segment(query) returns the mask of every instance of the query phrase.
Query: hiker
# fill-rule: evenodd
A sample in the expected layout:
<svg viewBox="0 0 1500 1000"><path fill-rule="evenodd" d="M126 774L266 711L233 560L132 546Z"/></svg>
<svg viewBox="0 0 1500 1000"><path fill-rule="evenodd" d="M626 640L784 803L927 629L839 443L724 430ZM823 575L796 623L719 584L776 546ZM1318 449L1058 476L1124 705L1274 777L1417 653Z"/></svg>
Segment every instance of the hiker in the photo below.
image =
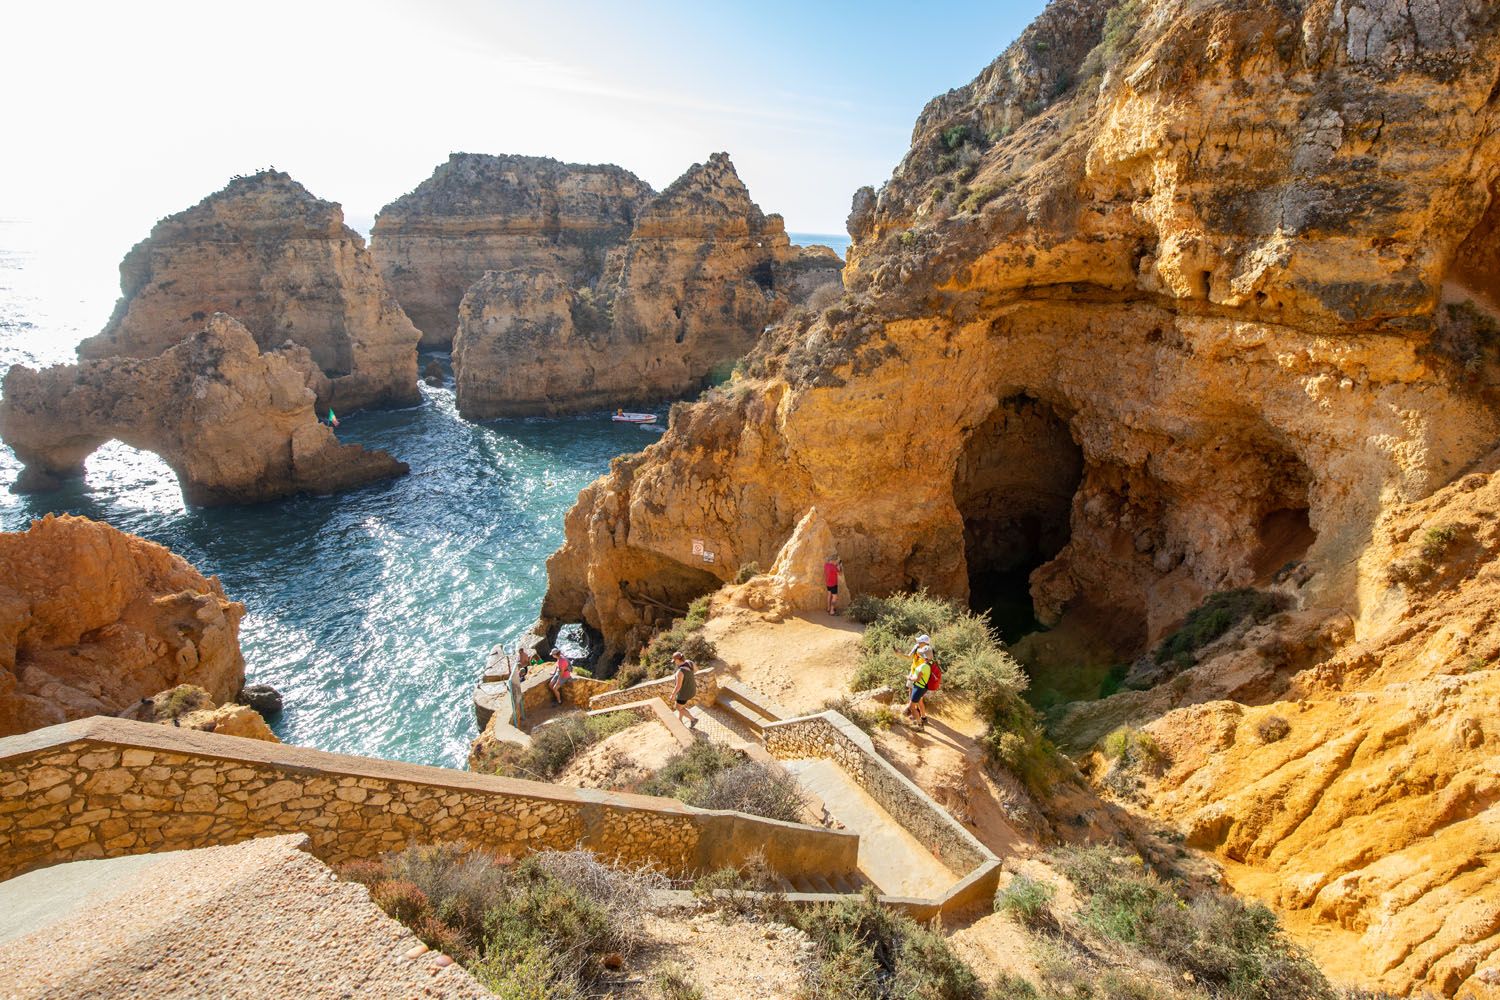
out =
<svg viewBox="0 0 1500 1000"><path fill-rule="evenodd" d="M556 703L561 704L563 699L561 694L563 686L570 682L573 678L570 660L555 646L551 653L555 661L554 673L547 683Z"/></svg>
<svg viewBox="0 0 1500 1000"><path fill-rule="evenodd" d="M838 598L840 577L842 572L842 564L836 552L829 554L824 564L825 585L828 593L827 606L827 613L832 616L838 616Z"/></svg>
<svg viewBox="0 0 1500 1000"><path fill-rule="evenodd" d="M931 675L931 664L936 659L932 649L930 637L925 633L918 636L909 654L912 660L912 665L908 678L910 695L906 713L919 729L925 727L926 711L923 701Z"/></svg>
<svg viewBox="0 0 1500 1000"><path fill-rule="evenodd" d="M675 670L675 684L673 695L678 716L687 723L689 729L695 729L697 720L688 710L687 703L696 695L695 663L686 657L681 651L673 652L672 659Z"/></svg>
<svg viewBox="0 0 1500 1000"><path fill-rule="evenodd" d="M508 670L506 676L507 692L510 698L512 706L512 724L519 728L524 720L524 703L522 687L523 678L520 663L524 652L518 648L516 666L510 666L508 653L506 657Z"/></svg>

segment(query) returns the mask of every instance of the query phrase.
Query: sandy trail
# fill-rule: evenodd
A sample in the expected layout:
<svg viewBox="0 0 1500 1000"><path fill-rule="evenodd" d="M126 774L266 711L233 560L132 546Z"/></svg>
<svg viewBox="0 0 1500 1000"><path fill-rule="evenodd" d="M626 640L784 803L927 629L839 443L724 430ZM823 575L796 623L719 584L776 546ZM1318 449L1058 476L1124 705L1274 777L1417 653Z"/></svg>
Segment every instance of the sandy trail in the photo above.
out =
<svg viewBox="0 0 1500 1000"><path fill-rule="evenodd" d="M827 702L849 692L848 682L858 664L861 626L846 619L815 612L802 612L781 622L766 622L758 612L727 606L719 608L705 627L705 634L716 646L729 674L779 703L796 716L821 711Z"/></svg>

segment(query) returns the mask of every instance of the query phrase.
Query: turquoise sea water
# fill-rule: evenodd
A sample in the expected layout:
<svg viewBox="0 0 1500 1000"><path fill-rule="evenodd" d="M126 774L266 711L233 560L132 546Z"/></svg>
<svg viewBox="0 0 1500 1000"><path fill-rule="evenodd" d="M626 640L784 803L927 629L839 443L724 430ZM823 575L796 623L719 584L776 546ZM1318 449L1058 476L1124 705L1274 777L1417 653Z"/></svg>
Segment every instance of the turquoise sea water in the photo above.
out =
<svg viewBox="0 0 1500 1000"><path fill-rule="evenodd" d="M0 530L17 531L49 511L86 515L163 544L224 583L228 595L248 606L241 636L250 681L271 683L284 693L287 707L274 729L288 743L428 764L461 766L475 728L468 698L485 653L495 642L514 640L535 620L545 588L545 559L561 543L563 518L582 487L606 470L611 457L646 447L657 435L599 414L568 419L468 422L457 416L450 382L442 388L423 386L423 404L414 408L347 415L340 438L389 451L412 465L409 477L333 497L302 498L255 506L204 509L185 507L172 472L157 457L112 442L90 458L86 480L56 493L21 497L7 492L20 468L9 448L0 449ZM118 294L117 249L49 245L47 231L34 223L0 222L0 367L72 362L77 342L102 327Z"/></svg>

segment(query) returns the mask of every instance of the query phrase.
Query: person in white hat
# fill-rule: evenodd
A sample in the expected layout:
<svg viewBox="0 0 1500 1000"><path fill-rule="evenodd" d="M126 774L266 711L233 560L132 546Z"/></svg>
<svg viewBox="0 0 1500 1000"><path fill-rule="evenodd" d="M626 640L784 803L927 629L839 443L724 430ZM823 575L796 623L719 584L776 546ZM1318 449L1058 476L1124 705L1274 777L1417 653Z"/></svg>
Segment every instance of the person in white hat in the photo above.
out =
<svg viewBox="0 0 1500 1000"><path fill-rule="evenodd" d="M908 677L909 689L909 701L905 712L918 728L925 727L926 711L922 701L926 693L931 673L931 663L934 658L930 636L924 633L918 636L909 654L912 660L912 666Z"/></svg>

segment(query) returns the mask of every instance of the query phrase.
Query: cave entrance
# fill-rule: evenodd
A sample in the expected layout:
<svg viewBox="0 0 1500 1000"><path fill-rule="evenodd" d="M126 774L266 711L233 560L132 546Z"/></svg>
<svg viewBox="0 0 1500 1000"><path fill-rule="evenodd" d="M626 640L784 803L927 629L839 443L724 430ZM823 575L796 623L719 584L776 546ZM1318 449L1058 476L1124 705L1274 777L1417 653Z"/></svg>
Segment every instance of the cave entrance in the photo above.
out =
<svg viewBox="0 0 1500 1000"><path fill-rule="evenodd" d="M970 433L955 471L954 498L963 521L971 609L988 612L1001 638L1009 644L1039 628L1029 588L1030 573L1056 556L1069 541L1072 501L1083 475L1083 455L1064 421L1052 407L1026 394L1004 398L989 417Z"/></svg>

